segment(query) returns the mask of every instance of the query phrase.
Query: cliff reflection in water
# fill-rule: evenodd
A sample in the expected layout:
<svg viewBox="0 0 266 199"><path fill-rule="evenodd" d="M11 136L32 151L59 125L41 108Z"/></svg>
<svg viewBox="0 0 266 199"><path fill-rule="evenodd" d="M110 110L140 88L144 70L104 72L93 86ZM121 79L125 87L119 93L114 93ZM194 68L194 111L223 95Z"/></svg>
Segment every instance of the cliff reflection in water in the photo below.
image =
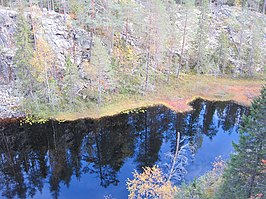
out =
<svg viewBox="0 0 266 199"><path fill-rule="evenodd" d="M146 109L145 112L125 114L105 118L98 120L80 120L72 122L59 123L52 120L45 124L36 124L32 125L15 123L11 124L0 124L0 151L1 155L0 170L0 185L1 195L7 198L15 198L42 197L42 193L47 192L56 199L66 190L71 191L75 189L76 196L79 192L82 199L82 193L87 191L81 183L85 178L87 183L93 183L96 177L97 184L93 184L94 190L90 189L87 193L93 198L98 198L98 192L111 186L109 191L115 193L116 188L121 192L115 194L127 195L123 174L131 173L135 169L140 170L144 166L151 166L163 159L163 151L175 151L177 132L181 132L181 136L189 136L189 142L195 154L204 145L203 140L204 135L212 140L221 129L229 134L237 131L241 116L247 112L247 108L228 102L209 102L198 99L192 103L194 110L188 113L177 114L163 106L159 106Z"/></svg>

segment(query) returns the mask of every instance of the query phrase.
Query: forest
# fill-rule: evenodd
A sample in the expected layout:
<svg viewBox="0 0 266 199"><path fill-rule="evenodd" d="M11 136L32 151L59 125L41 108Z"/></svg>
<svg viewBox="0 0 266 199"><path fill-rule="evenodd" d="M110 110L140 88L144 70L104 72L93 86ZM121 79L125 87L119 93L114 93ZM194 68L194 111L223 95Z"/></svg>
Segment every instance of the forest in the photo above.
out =
<svg viewBox="0 0 266 199"><path fill-rule="evenodd" d="M168 87L181 92L182 88L175 89L183 86L185 90L194 90L213 81L218 81L222 77L263 79L265 69L266 47L266 36L265 2L252 0L244 1L177 1L171 0L133 1L129 0L121 1L111 1L93 0L89 2L80 0L60 1L53 0L43 1L8 1L2 0L2 32L0 40L1 48L1 82L12 85L14 95L19 98L21 110L27 115L48 118L54 117L59 113L78 112L103 106L124 98L142 97L153 93L157 95ZM215 79L201 83L193 88L189 88L189 84L196 84L197 80L191 79L195 74ZM260 86L255 90L258 96ZM223 95L222 91L214 95Z"/></svg>
<svg viewBox="0 0 266 199"><path fill-rule="evenodd" d="M43 198L49 193L48 198L68 198L67 193L73 194L73 188L80 191L84 184L95 189L83 189L89 193L79 192L81 198L100 198L99 194L105 194L104 199L115 199L110 195L106 195L108 191L113 194L124 194L131 199L140 198L213 199L261 199L265 197L266 171L266 100L265 72L266 66L266 0L78 0L0 0L0 181L0 192L4 198ZM184 180L189 171L194 179ZM218 153L225 155L224 159L220 156L213 158Z"/></svg>

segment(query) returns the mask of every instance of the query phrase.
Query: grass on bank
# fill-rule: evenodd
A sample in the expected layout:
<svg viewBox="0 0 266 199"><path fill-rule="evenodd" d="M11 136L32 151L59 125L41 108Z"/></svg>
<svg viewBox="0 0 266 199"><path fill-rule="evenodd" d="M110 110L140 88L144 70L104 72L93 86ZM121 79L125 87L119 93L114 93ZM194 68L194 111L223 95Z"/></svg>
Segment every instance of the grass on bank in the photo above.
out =
<svg viewBox="0 0 266 199"><path fill-rule="evenodd" d="M145 95L138 94L132 95L124 95L120 94L112 95L107 102L98 107L97 104L93 104L88 108L81 110L83 111L72 113L58 113L54 118L58 120L69 121L84 118L98 119L102 117L115 115L129 110L156 105L163 105L177 112L183 112L191 110L189 103L197 98L201 98L213 101L233 101L239 104L249 106L253 98L259 95L261 89L265 81L261 79L237 79L221 77L217 77L204 75L183 75L177 80L173 76L169 84L162 82L157 82L156 90L147 92Z"/></svg>

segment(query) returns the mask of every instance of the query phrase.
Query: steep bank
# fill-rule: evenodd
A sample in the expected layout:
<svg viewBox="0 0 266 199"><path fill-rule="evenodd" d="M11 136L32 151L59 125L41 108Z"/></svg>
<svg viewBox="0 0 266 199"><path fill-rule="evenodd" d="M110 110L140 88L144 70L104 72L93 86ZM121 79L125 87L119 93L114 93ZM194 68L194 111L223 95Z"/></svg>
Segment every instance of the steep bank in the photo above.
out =
<svg viewBox="0 0 266 199"><path fill-rule="evenodd" d="M35 36L36 40L40 39L44 39L52 49L53 52L56 58L56 64L59 69L64 70L65 68L67 58L70 58L77 67L90 60L91 38L92 40L90 33L78 27L74 27L71 23L69 15L65 20L64 15L51 11L48 12L44 10L43 13L38 7L33 7L34 12L25 11L24 14L28 24L32 24L31 20L32 16L36 21L34 36ZM17 49L16 42L16 35L18 15L19 15L18 11L0 7L0 84L8 84L13 81L16 70L14 64L14 57Z"/></svg>
<svg viewBox="0 0 266 199"><path fill-rule="evenodd" d="M11 111L17 108L22 110L19 99L23 99L23 109L29 114L45 117L56 117L65 119L83 117L90 117L97 118L102 116L115 114L129 109L156 104L163 104L177 111L184 111L189 109L188 102L195 98L199 97L215 100L233 100L242 104L248 104L251 98L255 97L264 81L217 78L213 76L236 77L257 77L262 75L264 71L266 38L264 31L265 16L260 13L222 5L211 4L208 11L195 6L186 7L175 3L169 5L162 1L158 1L153 8L139 2L133 5L135 9L139 9L142 20L135 18L123 18L124 14L138 15L123 4L112 1L111 3L120 8L120 15L115 12L103 10L97 14L97 20L91 15L66 15L33 6L31 9L25 5L23 13L5 8L0 8L0 82L4 95L15 96L13 100L8 97L3 97L1 109L2 118L8 118L24 116L19 110L17 115ZM15 66L15 54L28 55L24 52L24 44L19 46L16 33L25 29L29 30L26 35L31 53L28 60L19 60L19 66ZM163 16L159 22L155 20L150 30L144 21L158 14ZM174 20L164 28L160 26L170 20ZM21 23L21 18L25 18L26 23ZM147 38L152 38L153 42L149 42ZM94 37L92 42L91 31ZM191 11L191 15L185 15ZM85 21L82 17L87 17ZM11 90L6 92L7 88Z"/></svg>
<svg viewBox="0 0 266 199"><path fill-rule="evenodd" d="M38 22L38 28L35 29L35 33L36 39L44 38L52 49L55 54L56 60L56 65L59 71L64 71L65 69L66 61L68 58L74 62L78 70L78 67L90 59L91 39L90 33L80 28L72 26L70 22L71 20L68 14L66 20L64 19L64 15L51 11L47 12L47 11L42 12L37 8L35 6L33 14L27 11L23 14L27 20L27 23L31 24L31 14ZM25 115L21 110L20 103L23 98L20 94L15 82L16 76L16 67L14 64L14 58L17 50L16 41L16 34L18 15L18 11L12 10L0 6L0 120L24 117ZM74 50L76 54L72 54Z"/></svg>

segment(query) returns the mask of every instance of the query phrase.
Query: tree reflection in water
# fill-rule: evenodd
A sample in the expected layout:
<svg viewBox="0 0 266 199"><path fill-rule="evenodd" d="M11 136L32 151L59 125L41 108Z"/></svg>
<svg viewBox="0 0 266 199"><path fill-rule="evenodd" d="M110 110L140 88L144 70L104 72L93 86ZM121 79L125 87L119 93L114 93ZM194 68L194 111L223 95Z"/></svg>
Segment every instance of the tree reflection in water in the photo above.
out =
<svg viewBox="0 0 266 199"><path fill-rule="evenodd" d="M129 168L132 172L134 168L140 171L143 166L151 166L163 160L160 150L162 150L164 143L170 143L168 150L174 153L176 144L177 132L181 132L181 138L187 136L190 147L193 149L191 155L196 154L198 149L202 147L203 136L207 136L211 139L216 136L219 128L229 133L236 131L242 115L247 113L247 108L228 102L209 102L198 99L192 103L193 111L187 113L177 114L163 106L159 106L146 109L144 113L121 114L116 116L103 118L99 120L79 120L72 122L59 123L55 121L50 121L45 124L36 124L32 125L24 124L22 126L18 123L0 124L0 187L2 196L9 198L17 197L22 198L33 197L37 192L41 192L48 182L51 194L54 198L58 198L60 193L60 185L64 184L71 189L71 181L74 175L78 181L85 176L96 176L99 180L99 185L103 187L107 187L111 185L125 186L125 182L119 183L118 173L128 160L132 159L132 166Z"/></svg>

